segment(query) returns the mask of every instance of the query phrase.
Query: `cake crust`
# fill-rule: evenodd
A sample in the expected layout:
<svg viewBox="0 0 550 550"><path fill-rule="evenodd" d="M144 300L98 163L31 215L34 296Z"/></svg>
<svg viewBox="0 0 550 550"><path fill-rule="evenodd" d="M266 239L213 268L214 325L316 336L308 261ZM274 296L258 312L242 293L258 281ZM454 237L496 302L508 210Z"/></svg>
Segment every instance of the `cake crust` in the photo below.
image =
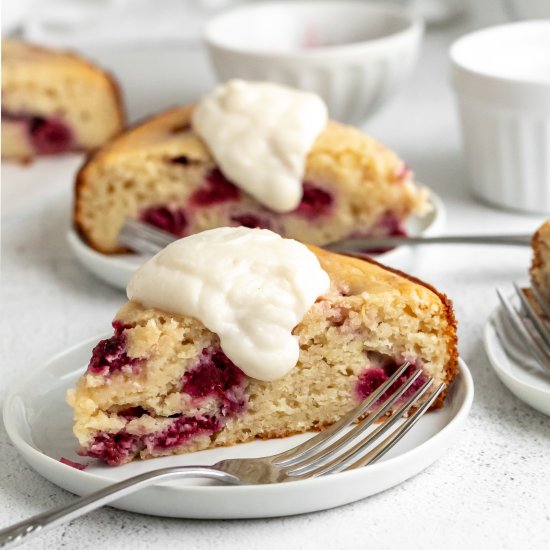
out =
<svg viewBox="0 0 550 550"><path fill-rule="evenodd" d="M532 238L531 243L533 253L531 266L529 271L532 281L545 299L550 303L550 220L546 220L538 229L534 234Z"/></svg>
<svg viewBox="0 0 550 550"><path fill-rule="evenodd" d="M443 336L447 344L447 351L449 356L448 365L444 381L447 387L439 395L432 406L432 410L442 407L446 398L449 384L454 378L458 372L458 360L459 356L458 351L457 323L452 302L447 295L439 291L430 284L414 276L381 263L366 254L344 254L355 259L375 265L415 284L426 288L438 297L443 307L444 315L447 325L443 330Z"/></svg>

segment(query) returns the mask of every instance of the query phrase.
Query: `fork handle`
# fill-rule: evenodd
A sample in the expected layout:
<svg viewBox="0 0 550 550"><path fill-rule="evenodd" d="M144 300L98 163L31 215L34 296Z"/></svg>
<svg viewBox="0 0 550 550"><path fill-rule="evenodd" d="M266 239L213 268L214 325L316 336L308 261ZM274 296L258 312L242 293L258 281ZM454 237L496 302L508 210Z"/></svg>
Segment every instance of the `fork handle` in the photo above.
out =
<svg viewBox="0 0 550 550"><path fill-rule="evenodd" d="M0 548L4 549L11 548L37 535L87 513L139 489L158 482L176 478L208 478L231 484L239 484L240 480L235 476L217 469L205 466L176 466L144 473L108 486L89 495L81 497L70 503L39 514L6 528L0 530Z"/></svg>
<svg viewBox="0 0 550 550"><path fill-rule="evenodd" d="M348 252L361 252L368 249L389 248L404 245L449 244L465 244L523 246L530 246L532 234L507 234L505 235L446 235L430 237L375 237L363 239L348 239L329 244L323 247L330 250Z"/></svg>

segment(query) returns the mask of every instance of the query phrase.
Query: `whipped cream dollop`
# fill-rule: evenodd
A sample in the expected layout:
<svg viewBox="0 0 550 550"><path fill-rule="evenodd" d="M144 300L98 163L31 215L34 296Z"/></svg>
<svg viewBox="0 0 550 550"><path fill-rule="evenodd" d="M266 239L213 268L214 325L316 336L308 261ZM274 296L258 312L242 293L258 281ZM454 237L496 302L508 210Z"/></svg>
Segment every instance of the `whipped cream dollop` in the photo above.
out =
<svg viewBox="0 0 550 550"><path fill-rule="evenodd" d="M216 88L212 94L202 99L193 112L192 121L194 130L206 143L224 175L235 184L271 210L281 213L291 211L297 207L303 195L302 181L305 170L306 158L317 137L326 126L328 118L327 109L322 99L317 95L266 82L248 82L240 80L233 80Z"/></svg>
<svg viewBox="0 0 550 550"><path fill-rule="evenodd" d="M268 230L239 227L213 229L178 240L168 246L138 269L129 282L127 289L128 298L145 306L194 317L219 336L223 352L247 375L260 380L269 381L282 377L296 365L299 355L299 343L292 331L319 296L327 292L330 284L329 276L321 267L317 258L306 246L292 239L286 239Z"/></svg>

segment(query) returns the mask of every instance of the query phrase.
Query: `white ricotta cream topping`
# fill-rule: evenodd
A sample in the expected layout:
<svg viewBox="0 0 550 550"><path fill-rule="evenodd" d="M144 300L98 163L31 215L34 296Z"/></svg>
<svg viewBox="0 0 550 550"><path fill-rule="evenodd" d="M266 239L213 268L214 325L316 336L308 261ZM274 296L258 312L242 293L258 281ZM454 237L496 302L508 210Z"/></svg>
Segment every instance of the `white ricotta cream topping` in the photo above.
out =
<svg viewBox="0 0 550 550"><path fill-rule="evenodd" d="M282 377L296 365L299 354L298 338L292 335L292 331L319 296L327 292L330 284L328 275L321 267L317 258L307 247L292 239L286 239L268 230L239 227L213 229L178 240L168 246L137 270L129 282L127 289L128 298L145 306L197 318L209 329L218 335L224 353L249 376L260 380L269 381Z"/></svg>
<svg viewBox="0 0 550 550"><path fill-rule="evenodd" d="M221 170L226 177L271 210L278 212L289 212L297 207L303 195L302 179L304 175L306 158L317 137L326 126L328 117L326 105L320 97L312 93L297 90L270 83L233 80L216 88L213 93L202 100L193 112L192 122L195 132L205 141Z"/></svg>

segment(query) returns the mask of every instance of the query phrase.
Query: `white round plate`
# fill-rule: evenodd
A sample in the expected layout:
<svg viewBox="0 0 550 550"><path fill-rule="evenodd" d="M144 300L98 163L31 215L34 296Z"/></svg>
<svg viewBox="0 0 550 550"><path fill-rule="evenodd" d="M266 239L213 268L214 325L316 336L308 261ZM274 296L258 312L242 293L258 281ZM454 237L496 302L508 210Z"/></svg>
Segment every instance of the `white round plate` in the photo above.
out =
<svg viewBox="0 0 550 550"><path fill-rule="evenodd" d="M502 307L498 306L490 317L485 326L484 340L486 353L493 368L498 377L510 391L527 404L546 415L550 415L550 376L544 373L535 360L525 349L520 341L508 330L503 326ZM498 333L508 334L506 349Z"/></svg>
<svg viewBox="0 0 550 550"><path fill-rule="evenodd" d="M143 256L133 254L113 255L102 254L89 247L72 228L67 234L67 239L72 252L84 267L99 278L116 288L125 289L131 276L135 271L147 258ZM432 206L432 210L425 217L411 216L406 224L409 235L414 236L422 235L426 236L439 234L445 223L446 213L443 202L435 193L430 192L429 201ZM375 258L384 263L393 263L408 247L400 247L379 255Z"/></svg>
<svg viewBox="0 0 550 550"><path fill-rule="evenodd" d="M165 482L142 490L113 504L117 508L146 514L173 517L213 519L249 518L285 516L328 509L361 499L392 487L415 475L431 464L454 442L469 412L473 397L473 382L466 364L460 359L460 370L450 389L445 406L440 410L428 414L378 463L364 468L315 479L277 484L240 486L224 486L205 480ZM134 475L171 465L212 464L222 459L265 456L291 448L308 438L310 433L283 439L255 442L182 455L135 462L119 467L108 467L95 460L78 457L74 451L76 443L71 431L72 413L64 398L67 389L73 386L83 371L98 338L93 338L58 355L33 373L9 394L2 412L8 436L30 466L50 481L76 494L83 495ZM61 457L89 465L83 472L58 461Z"/></svg>

